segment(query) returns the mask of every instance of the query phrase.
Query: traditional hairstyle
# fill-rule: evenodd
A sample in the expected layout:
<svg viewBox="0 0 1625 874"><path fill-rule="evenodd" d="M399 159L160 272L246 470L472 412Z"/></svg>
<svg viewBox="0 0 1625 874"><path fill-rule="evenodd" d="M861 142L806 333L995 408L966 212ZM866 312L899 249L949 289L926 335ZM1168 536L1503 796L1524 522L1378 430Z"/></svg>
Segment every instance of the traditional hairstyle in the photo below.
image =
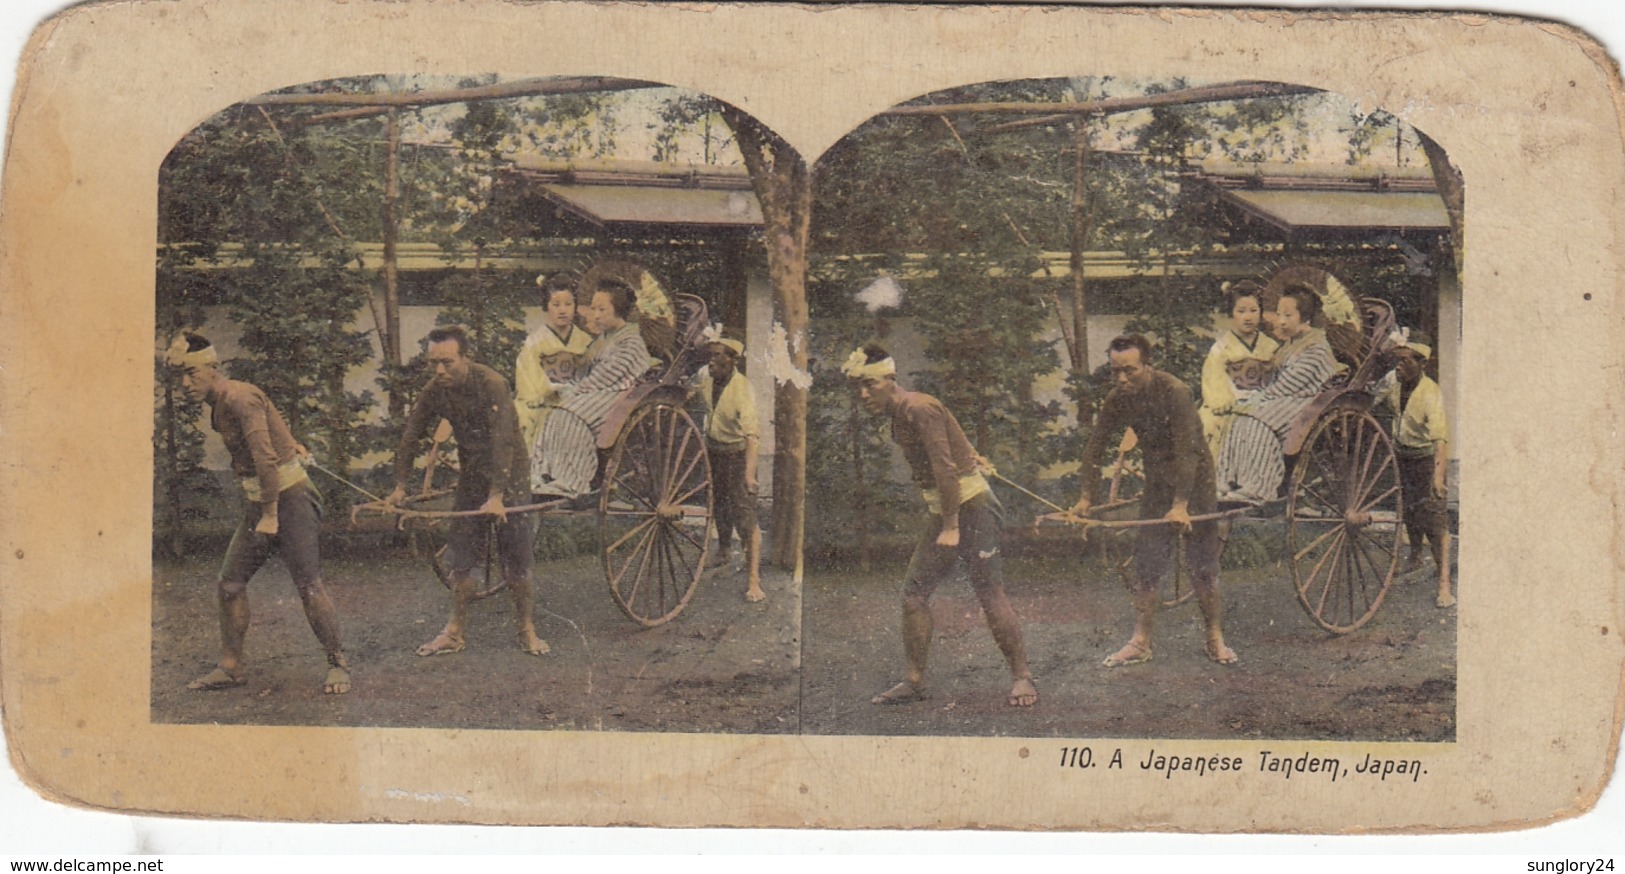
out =
<svg viewBox="0 0 1625 874"><path fill-rule="evenodd" d="M543 306L549 305L554 295L560 292L568 292L574 300L578 290L579 277L572 273L565 271L546 276L538 276L536 281L541 290Z"/></svg>
<svg viewBox="0 0 1625 874"><path fill-rule="evenodd" d="M1114 352L1121 353L1133 348L1140 351L1140 363L1149 364L1152 358L1152 348L1148 339L1140 334L1128 334L1119 336L1110 341L1108 348L1108 354Z"/></svg>
<svg viewBox="0 0 1625 874"><path fill-rule="evenodd" d="M439 326L431 330L427 336L428 343L438 343L450 340L456 342L460 355L467 356L472 345L466 329L460 325Z"/></svg>
<svg viewBox="0 0 1625 874"><path fill-rule="evenodd" d="M1287 287L1282 293L1282 297L1289 297L1297 301L1300 318L1303 322L1308 323L1321 313L1322 303L1320 296L1310 286L1303 284L1294 284Z"/></svg>
<svg viewBox="0 0 1625 874"><path fill-rule="evenodd" d="M637 294L635 290L623 280L615 277L602 277L592 290L593 294L604 293L609 295L616 317L624 320L630 318L636 303Z"/></svg>
<svg viewBox="0 0 1625 874"><path fill-rule="evenodd" d="M1225 290L1228 302L1227 312L1233 312L1239 300L1248 297L1255 299L1262 311L1264 303L1264 286L1252 280L1240 280L1226 285Z"/></svg>

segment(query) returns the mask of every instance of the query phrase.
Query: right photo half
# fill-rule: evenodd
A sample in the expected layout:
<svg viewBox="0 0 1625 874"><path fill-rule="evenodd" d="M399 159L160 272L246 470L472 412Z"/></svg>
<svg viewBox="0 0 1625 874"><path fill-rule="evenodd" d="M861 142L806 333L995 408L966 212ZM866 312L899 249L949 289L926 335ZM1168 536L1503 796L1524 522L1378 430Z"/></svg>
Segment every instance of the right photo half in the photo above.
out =
<svg viewBox="0 0 1625 874"><path fill-rule="evenodd" d="M1457 613L1458 516L1457 410L1464 182L1441 144L1381 107L1290 83L1087 76L983 83L927 94L873 117L826 152L814 166L806 290L813 378L807 418L801 728L807 734L1454 742L1456 735Z"/></svg>

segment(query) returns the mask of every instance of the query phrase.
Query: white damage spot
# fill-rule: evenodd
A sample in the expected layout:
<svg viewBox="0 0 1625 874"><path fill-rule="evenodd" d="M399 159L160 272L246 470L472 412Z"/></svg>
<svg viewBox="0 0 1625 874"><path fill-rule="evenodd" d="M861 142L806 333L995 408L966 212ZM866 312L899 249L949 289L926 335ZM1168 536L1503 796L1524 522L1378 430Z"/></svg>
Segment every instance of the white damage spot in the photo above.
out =
<svg viewBox="0 0 1625 874"><path fill-rule="evenodd" d="M776 383L787 383L804 390L810 387L813 378L810 373L795 366L791 354L787 332L781 323L775 321L768 338L767 363ZM797 337L798 345L804 341L804 337Z"/></svg>
<svg viewBox="0 0 1625 874"><path fill-rule="evenodd" d="M997 548L987 551L979 551L979 558L983 560L991 559L997 555L998 549Z"/></svg>
<svg viewBox="0 0 1625 874"><path fill-rule="evenodd" d="M880 309L898 308L902 303L903 289L892 276L881 276L854 295L854 299L865 306L870 313L877 313Z"/></svg>
<svg viewBox="0 0 1625 874"><path fill-rule="evenodd" d="M465 796L447 793L415 792L397 789L388 789L383 792L384 797L393 800L409 800L421 802L436 803L453 802L465 807L471 806L471 801Z"/></svg>

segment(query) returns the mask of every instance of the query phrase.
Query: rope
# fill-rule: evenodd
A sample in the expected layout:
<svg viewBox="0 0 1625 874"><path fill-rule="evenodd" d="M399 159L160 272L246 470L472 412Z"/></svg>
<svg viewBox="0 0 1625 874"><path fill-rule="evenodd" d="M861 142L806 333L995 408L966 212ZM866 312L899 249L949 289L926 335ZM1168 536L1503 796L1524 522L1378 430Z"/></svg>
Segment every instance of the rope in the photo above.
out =
<svg viewBox="0 0 1625 874"><path fill-rule="evenodd" d="M309 456L305 456L300 459L306 467L315 469L324 473L345 485L346 485L375 502L381 502L382 499L351 481L330 470Z"/></svg>
<svg viewBox="0 0 1625 874"><path fill-rule="evenodd" d="M1006 478L996 471L989 468L985 471L997 480L1015 489L1031 498L1060 513L1068 513L1067 509L1059 506L1041 496Z"/></svg>

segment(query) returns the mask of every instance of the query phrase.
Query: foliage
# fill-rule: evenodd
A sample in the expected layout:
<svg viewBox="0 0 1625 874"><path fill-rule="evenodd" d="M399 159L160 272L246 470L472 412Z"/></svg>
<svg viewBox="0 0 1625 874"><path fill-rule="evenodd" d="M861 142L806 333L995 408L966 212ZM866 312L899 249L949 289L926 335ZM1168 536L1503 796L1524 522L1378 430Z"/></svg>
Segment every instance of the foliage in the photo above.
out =
<svg viewBox="0 0 1625 874"><path fill-rule="evenodd" d="M645 125L654 135L653 160L661 162L674 161L687 151L685 140L697 136L700 140L702 164L714 164L733 139L729 127L721 120L718 102L706 95L677 92L661 104L655 119Z"/></svg>
<svg viewBox="0 0 1625 874"><path fill-rule="evenodd" d="M155 539L172 556L183 555L187 528L201 515L205 499L218 494L218 485L203 467L205 437L199 425L202 402L189 398L181 388L178 370L157 359L154 368L155 414L153 441L155 486L154 491Z"/></svg>
<svg viewBox="0 0 1625 874"><path fill-rule="evenodd" d="M350 233L375 234L380 165L364 137L335 136L329 127L298 124L301 113L274 117L256 107L235 106L206 121L178 144L160 168L160 268L233 258L244 266L212 289L242 330L239 346L247 354L228 364L230 376L258 385L281 411L295 435L327 464L342 467L357 453L356 428L372 400L368 394L347 391L343 382L349 369L371 357L365 335L350 326L367 301L366 276L353 269L358 257Z"/></svg>
<svg viewBox="0 0 1625 874"><path fill-rule="evenodd" d="M811 352L808 363L813 376L808 407L807 484L813 499L807 501L805 549L809 560L822 564L854 556L867 562L862 548L870 538L884 538L918 519L919 498L912 487L892 475L894 456L887 422L863 411L839 366L858 345L884 336L886 323L852 301L849 292L865 279L854 264L835 262L809 278Z"/></svg>
<svg viewBox="0 0 1625 874"><path fill-rule="evenodd" d="M477 272L452 274L439 285L441 307L435 322L442 325L461 324L468 328L472 342L471 355L475 360L496 370L512 387L517 356L527 335L523 307L536 297L533 277L524 271L512 270L499 271L486 268Z"/></svg>

